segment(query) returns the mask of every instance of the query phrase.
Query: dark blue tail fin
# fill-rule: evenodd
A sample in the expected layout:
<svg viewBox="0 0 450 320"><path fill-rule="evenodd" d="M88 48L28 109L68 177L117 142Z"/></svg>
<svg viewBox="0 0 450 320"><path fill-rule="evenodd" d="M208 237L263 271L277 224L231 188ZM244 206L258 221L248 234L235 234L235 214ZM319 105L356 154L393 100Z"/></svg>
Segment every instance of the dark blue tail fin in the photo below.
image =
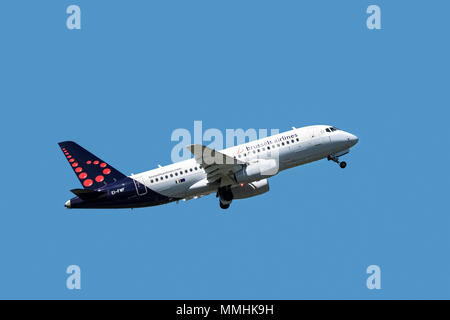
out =
<svg viewBox="0 0 450 320"><path fill-rule="evenodd" d="M107 184L114 182L127 177L107 163L89 152L74 142L70 141L60 142L59 144L65 156L84 188L92 190L100 188Z"/></svg>

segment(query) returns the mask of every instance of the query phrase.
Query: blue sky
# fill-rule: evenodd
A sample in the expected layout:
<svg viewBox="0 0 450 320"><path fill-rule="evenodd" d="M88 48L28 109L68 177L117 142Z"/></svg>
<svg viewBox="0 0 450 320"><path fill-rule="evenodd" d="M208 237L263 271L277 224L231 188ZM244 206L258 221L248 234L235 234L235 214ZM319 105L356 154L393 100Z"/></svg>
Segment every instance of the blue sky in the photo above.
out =
<svg viewBox="0 0 450 320"><path fill-rule="evenodd" d="M341 299L450 298L450 221L448 209L448 163L449 73L448 14L450 7L447 1L209 1L19 1L2 1L0 8L0 91L3 180L0 205L0 298L43 298L234 299ZM202 120L204 128L278 128L282 130L314 124L331 124L356 134L361 141L345 159L349 165L344 171L326 160L286 171L271 180L271 192L261 197L235 202L227 215L222 212L215 197L145 209L110 211L67 211L62 204L71 197L70 189L80 186L56 144L61 140L74 140L127 174L144 171L170 162L172 131L178 128L192 129L195 120ZM65 288L66 268L74 263L82 269L82 291L70 291ZM382 30L371 31L366 28L366 9L372 3L382 7ZM382 290L373 291L366 289L366 267L375 264L382 268ZM66 8L75 3L82 9L82 30L69 31L66 27Z"/></svg>

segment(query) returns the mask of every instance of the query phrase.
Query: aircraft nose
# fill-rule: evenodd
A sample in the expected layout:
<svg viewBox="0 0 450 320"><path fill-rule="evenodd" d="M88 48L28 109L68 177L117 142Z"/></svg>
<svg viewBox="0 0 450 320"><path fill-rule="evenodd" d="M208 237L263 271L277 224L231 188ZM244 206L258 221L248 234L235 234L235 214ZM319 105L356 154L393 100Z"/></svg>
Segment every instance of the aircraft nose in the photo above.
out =
<svg viewBox="0 0 450 320"><path fill-rule="evenodd" d="M351 144L352 146L358 143L359 139L358 137L352 134L348 134L348 138L347 139Z"/></svg>
<svg viewBox="0 0 450 320"><path fill-rule="evenodd" d="M69 199L64 205L65 207L70 209L71 207L71 202Z"/></svg>

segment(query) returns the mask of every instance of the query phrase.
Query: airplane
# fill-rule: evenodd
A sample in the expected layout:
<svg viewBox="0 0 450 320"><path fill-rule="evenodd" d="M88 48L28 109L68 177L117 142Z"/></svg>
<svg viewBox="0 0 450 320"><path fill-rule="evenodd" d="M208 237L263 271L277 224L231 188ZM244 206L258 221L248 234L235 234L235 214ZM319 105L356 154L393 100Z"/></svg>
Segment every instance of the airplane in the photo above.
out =
<svg viewBox="0 0 450 320"><path fill-rule="evenodd" d="M269 191L268 179L287 169L323 159L335 162L343 169L347 166L346 162L338 160L341 156L346 155L359 140L355 135L328 125L317 125L300 128L294 128L290 131L236 146L220 151L214 150L202 145L191 145L187 147L194 156L193 158L134 175L127 176L72 141L67 141L58 143L72 169L84 188L70 190L76 196L65 203L65 207L71 209L101 209L150 207L170 203L195 199L215 193L222 209L228 209L233 200L244 199L264 194Z"/></svg>

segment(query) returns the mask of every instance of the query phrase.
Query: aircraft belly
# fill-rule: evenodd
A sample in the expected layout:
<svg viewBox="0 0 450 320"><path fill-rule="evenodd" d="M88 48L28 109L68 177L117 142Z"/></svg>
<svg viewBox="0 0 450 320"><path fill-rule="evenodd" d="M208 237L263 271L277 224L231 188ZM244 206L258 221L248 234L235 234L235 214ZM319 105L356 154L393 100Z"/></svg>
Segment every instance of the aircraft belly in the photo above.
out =
<svg viewBox="0 0 450 320"><path fill-rule="evenodd" d="M197 174L189 177L185 177L185 181L177 183L178 180L171 180L164 183L156 184L152 186L152 190L153 190L165 196L175 198L184 198L188 196L194 196L200 194L207 193L211 193L211 185L207 184L200 186L199 181L206 180L204 177Z"/></svg>
<svg viewBox="0 0 450 320"><path fill-rule="evenodd" d="M186 187L182 184L177 184L173 181L169 181L169 182L162 184L153 186L153 190L167 197L178 197L183 191Z"/></svg>

